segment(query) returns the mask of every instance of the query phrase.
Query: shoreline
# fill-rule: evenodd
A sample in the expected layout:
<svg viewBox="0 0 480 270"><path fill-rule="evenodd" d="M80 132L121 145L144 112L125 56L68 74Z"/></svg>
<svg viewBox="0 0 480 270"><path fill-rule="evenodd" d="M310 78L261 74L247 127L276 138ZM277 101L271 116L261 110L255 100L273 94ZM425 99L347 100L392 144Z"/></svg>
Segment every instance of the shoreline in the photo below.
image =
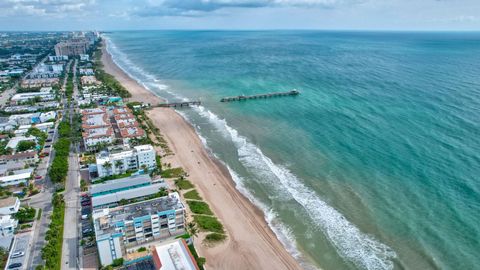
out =
<svg viewBox="0 0 480 270"><path fill-rule="evenodd" d="M154 125L158 127L174 154L163 158L162 162L171 163L173 167L182 167L189 175L188 179L195 184L199 193L208 203L225 228L228 236L226 241L218 244L213 247L206 247L196 240L195 246L201 256L206 257L206 266L210 269L303 269L300 265L286 249L264 219L264 213L236 189L236 185L226 167L208 153L194 129L181 115L169 108L155 108L147 112ZM102 52L102 61L105 71L115 77L132 95L129 101L138 101L154 104L163 100L141 85L116 65L111 56L106 49L106 43L103 41Z"/></svg>

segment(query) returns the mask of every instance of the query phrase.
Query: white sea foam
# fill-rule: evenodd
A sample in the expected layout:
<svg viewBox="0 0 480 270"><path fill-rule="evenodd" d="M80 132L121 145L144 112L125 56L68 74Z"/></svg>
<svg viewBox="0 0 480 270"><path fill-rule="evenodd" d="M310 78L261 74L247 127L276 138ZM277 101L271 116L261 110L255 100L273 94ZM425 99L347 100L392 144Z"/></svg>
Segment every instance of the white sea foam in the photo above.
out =
<svg viewBox="0 0 480 270"><path fill-rule="evenodd" d="M260 176L261 181L271 181L272 185L281 187L282 193L286 193L303 207L310 217L326 236L329 241L335 246L341 256L351 261L360 268L367 269L393 269L393 263L391 259L396 257L395 252L384 244L379 242L371 236L363 233L343 216L343 215L323 201L320 197L307 187L294 175L289 170L284 167L274 164L271 159L264 155L260 149L250 142L244 137L238 134L238 131L230 127L225 120L220 118L210 111L201 106L196 109L200 115L210 120L213 125L227 138L233 141L238 150L238 154L241 162L246 168ZM252 196L246 196L251 199ZM232 177L236 174L233 172Z"/></svg>
<svg viewBox="0 0 480 270"><path fill-rule="evenodd" d="M194 107L197 113L208 120L227 139L231 140L236 146L240 161L245 167L258 176L258 181L268 181L279 190L282 196L287 196L297 202L305 209L309 216L326 236L329 241L334 245L341 256L351 261L357 266L364 269L393 269L393 263L391 259L396 257L395 252L369 235L363 233L336 210L323 201L320 197L307 187L293 174L286 168L273 163L271 159L264 155L260 149L238 133L238 131L230 127L227 122L202 106ZM289 252L297 259L301 258L301 254L296 247L294 238L288 228L278 220L277 213L256 199L244 185L244 180L225 163L239 191L264 212L266 221ZM151 84L156 88L178 99L187 101L188 99L170 91L168 87L133 63L116 47L114 43L107 39L109 51L112 55L113 61L122 69L123 64L127 65L136 73L142 74L148 83L143 83L141 79L124 70L128 74L151 91L147 84ZM207 140L199 134L203 144L208 148ZM180 113L187 121L192 122L185 113ZM304 268L314 268L304 263ZM117 63L116 57L121 58L121 63ZM200 133L198 127L196 133Z"/></svg>

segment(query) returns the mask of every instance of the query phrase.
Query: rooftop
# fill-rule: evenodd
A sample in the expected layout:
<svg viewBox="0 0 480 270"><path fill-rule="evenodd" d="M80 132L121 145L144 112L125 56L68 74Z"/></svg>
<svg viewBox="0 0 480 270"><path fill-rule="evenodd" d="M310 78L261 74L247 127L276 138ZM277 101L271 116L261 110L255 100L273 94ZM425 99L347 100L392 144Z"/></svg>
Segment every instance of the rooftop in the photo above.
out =
<svg viewBox="0 0 480 270"><path fill-rule="evenodd" d="M103 183L91 185L90 190L90 194L95 194L113 190L125 188L137 185L144 184L148 184L152 181L149 175L136 175L138 176L134 176L113 180L107 181Z"/></svg>
<svg viewBox="0 0 480 270"><path fill-rule="evenodd" d="M113 132L113 129L110 127L101 127L97 128L89 128L84 130L86 131L82 134L84 138L91 138L108 137L112 136Z"/></svg>
<svg viewBox="0 0 480 270"><path fill-rule="evenodd" d="M158 214L170 210L184 209L184 207L177 192L173 192L167 196L153 199L123 206L119 206L114 208L109 208L94 210L92 214L94 220L94 224L97 237L116 232L115 226L118 222L131 221L136 218L148 216L154 214Z"/></svg>
<svg viewBox="0 0 480 270"><path fill-rule="evenodd" d="M177 239L168 241L155 246L153 250L153 259L157 267L161 266L161 269L174 269L195 270L199 269L196 263L194 258L190 252L188 248L184 239Z"/></svg>
<svg viewBox="0 0 480 270"><path fill-rule="evenodd" d="M121 191L115 193L107 194L99 196L92 197L92 206L95 207L112 204L112 203L116 203L123 199L128 200L153 195L158 192L162 188L167 188L167 185L164 183L155 183L157 184L148 185Z"/></svg>
<svg viewBox="0 0 480 270"><path fill-rule="evenodd" d="M142 129L138 127L131 126L131 127L122 128L118 129L120 130L120 134L122 138L137 137L141 137L145 135L145 131Z"/></svg>
<svg viewBox="0 0 480 270"><path fill-rule="evenodd" d="M0 200L0 208L11 206L16 204L18 200L18 198L16 197L7 197L9 198L1 199Z"/></svg>

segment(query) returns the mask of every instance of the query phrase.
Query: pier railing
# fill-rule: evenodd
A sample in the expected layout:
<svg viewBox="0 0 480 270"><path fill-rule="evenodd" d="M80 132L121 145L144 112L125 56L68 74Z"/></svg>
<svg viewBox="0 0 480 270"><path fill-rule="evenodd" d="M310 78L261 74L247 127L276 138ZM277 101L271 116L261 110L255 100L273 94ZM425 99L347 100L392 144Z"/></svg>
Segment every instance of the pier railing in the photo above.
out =
<svg viewBox="0 0 480 270"><path fill-rule="evenodd" d="M162 103L152 107L162 107L166 108L171 107L188 107L194 105L201 105L201 102L199 101L190 101L186 102L180 102L166 103Z"/></svg>
<svg viewBox="0 0 480 270"><path fill-rule="evenodd" d="M263 94L249 95L242 95L231 97L225 97L220 100L222 102L227 102L238 101L254 99L270 98L274 97L291 96L295 96L299 94L300 94L300 92L296 90L290 90L292 91L282 92L276 92Z"/></svg>

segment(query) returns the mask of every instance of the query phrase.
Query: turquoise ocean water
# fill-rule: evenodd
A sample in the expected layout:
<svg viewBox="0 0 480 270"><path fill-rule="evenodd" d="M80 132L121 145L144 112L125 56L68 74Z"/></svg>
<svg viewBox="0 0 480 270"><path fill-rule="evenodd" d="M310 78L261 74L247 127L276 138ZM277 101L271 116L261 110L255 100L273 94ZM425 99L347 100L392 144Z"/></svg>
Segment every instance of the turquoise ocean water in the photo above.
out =
<svg viewBox="0 0 480 270"><path fill-rule="evenodd" d="M109 49L117 64L152 91L171 101L200 99L203 103L199 108L180 110L181 114L192 123L211 152L227 165L239 189L264 211L267 221L287 249L307 268L338 269L479 269L480 254L480 33L415 33L280 31L234 32L211 31L139 31L107 33ZM226 96L290 90L295 88L301 91L301 96L221 104L220 98Z"/></svg>

